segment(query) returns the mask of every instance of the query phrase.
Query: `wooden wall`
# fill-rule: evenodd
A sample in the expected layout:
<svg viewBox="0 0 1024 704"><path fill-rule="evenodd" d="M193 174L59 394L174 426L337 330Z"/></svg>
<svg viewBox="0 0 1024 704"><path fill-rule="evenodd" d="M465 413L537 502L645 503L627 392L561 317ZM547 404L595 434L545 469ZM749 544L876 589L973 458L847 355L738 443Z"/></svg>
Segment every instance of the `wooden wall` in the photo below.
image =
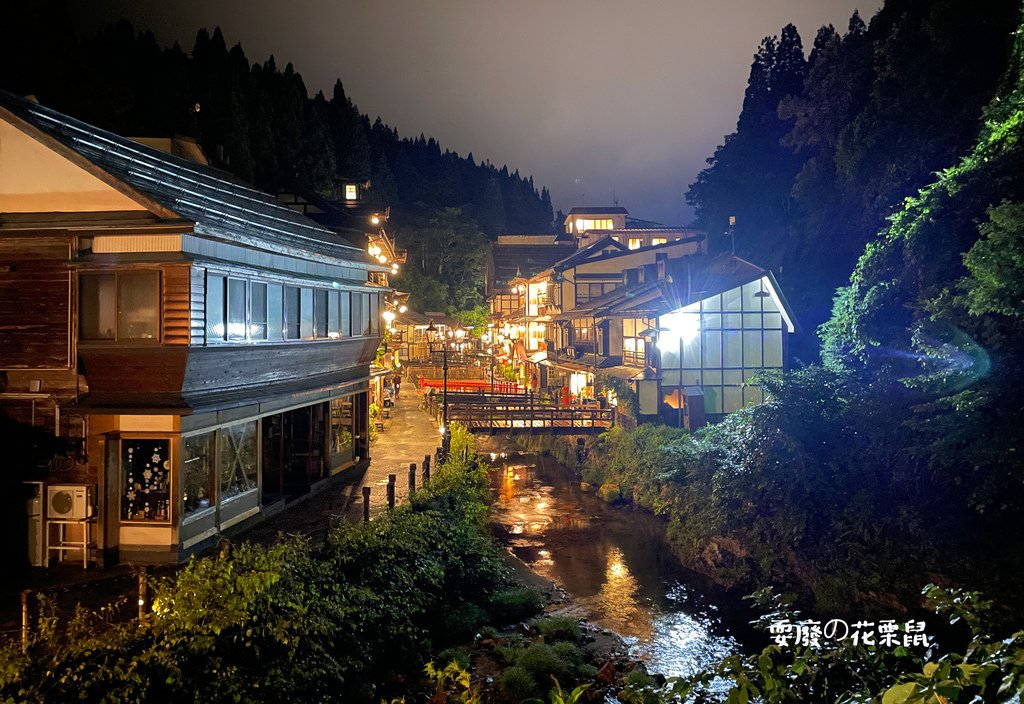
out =
<svg viewBox="0 0 1024 704"><path fill-rule="evenodd" d="M187 264L180 266L167 266L162 269L162 309L163 343L169 345L190 345L192 323L190 268Z"/></svg>
<svg viewBox="0 0 1024 704"><path fill-rule="evenodd" d="M0 369L71 369L73 365L70 336L71 304L71 275L68 267L70 242L66 236L41 236L28 238L0 238Z"/></svg>

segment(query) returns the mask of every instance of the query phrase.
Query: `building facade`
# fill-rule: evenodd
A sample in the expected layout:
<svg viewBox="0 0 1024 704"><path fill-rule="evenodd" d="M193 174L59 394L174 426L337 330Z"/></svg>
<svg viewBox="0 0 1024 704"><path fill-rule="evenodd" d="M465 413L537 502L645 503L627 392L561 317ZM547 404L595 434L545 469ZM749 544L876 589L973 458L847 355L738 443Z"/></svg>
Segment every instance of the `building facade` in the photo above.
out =
<svg viewBox="0 0 1024 704"><path fill-rule="evenodd" d="M75 444L77 462L48 476L49 483L86 485L93 493L90 515L69 530L83 532L97 561L177 561L210 543L221 533L277 511L333 475L368 461L368 371L382 337L382 313L389 290L380 279L392 269L341 237L228 174L105 131L7 93L0 97L0 410L17 421L44 426Z"/></svg>

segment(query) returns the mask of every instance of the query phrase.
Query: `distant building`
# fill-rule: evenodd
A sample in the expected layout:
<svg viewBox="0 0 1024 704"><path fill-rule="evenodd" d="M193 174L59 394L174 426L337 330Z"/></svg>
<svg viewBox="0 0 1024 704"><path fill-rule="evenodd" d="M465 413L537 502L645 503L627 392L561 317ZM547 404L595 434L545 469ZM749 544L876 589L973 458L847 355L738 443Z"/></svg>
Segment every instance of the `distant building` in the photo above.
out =
<svg viewBox="0 0 1024 704"><path fill-rule="evenodd" d="M0 410L18 420L47 428L79 445L79 463L50 477L50 482L86 484L95 490L94 515L72 526L69 537L80 539L83 525L100 561L176 561L217 539L217 535L273 512L336 473L368 462L367 392L370 366L382 337L382 310L390 291L383 283L391 268L347 240L265 194L167 144L161 150L110 133L15 96L0 93Z"/></svg>

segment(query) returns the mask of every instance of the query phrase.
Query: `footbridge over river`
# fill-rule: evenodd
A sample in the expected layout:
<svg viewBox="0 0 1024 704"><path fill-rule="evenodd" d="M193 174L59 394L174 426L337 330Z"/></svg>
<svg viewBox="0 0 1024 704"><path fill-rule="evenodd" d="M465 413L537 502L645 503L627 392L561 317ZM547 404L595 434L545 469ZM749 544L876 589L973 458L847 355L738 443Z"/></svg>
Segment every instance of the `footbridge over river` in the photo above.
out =
<svg viewBox="0 0 1024 704"><path fill-rule="evenodd" d="M559 404L539 399L533 393L497 393L482 391L472 392L448 390L448 421L457 421L474 433L509 434L556 434L569 435L596 434L606 431L614 425L614 409L601 407L596 404ZM443 394L441 390L433 389L426 396L428 407L439 421L443 412L442 404Z"/></svg>

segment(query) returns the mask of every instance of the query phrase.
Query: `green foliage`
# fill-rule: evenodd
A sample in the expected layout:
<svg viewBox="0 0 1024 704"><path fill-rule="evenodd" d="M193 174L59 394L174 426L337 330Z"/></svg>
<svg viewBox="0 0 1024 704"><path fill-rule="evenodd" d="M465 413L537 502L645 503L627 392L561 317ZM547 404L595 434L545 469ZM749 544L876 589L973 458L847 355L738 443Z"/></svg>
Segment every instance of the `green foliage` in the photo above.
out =
<svg viewBox="0 0 1024 704"><path fill-rule="evenodd" d="M639 408L637 395L632 386L628 381L609 375L603 375L599 377L601 385L613 391L618 401L620 409L630 416L636 418Z"/></svg>
<svg viewBox="0 0 1024 704"><path fill-rule="evenodd" d="M512 666L503 671L499 680L499 687L507 702L516 704L537 695L537 683L533 676L524 668L519 666Z"/></svg>
<svg viewBox="0 0 1024 704"><path fill-rule="evenodd" d="M1019 318L1024 317L1024 203L1004 203L988 210L988 220L979 227L981 237L964 256L964 264L970 274L962 281L969 300L968 313L976 316L993 313Z"/></svg>
<svg viewBox="0 0 1024 704"><path fill-rule="evenodd" d="M516 665L526 670L536 682L547 682L553 677L567 682L574 674L573 664L564 660L556 654L552 647L544 643L533 643L523 650L517 658Z"/></svg>
<svg viewBox="0 0 1024 704"><path fill-rule="evenodd" d="M570 616L550 616L542 618L538 618L531 622L531 626L535 626L548 643L563 641L574 643L579 641L582 635L578 620Z"/></svg>
<svg viewBox="0 0 1024 704"><path fill-rule="evenodd" d="M509 624L522 621L536 614L543 608L544 600L540 592L530 587L512 587L494 593L491 597L488 609L492 622L499 624Z"/></svg>
<svg viewBox="0 0 1024 704"><path fill-rule="evenodd" d="M27 702L82 700L93 701L192 700L199 691L205 701L301 702L370 701L373 683L388 682L394 673L415 671L432 644L452 635L453 621L479 622L483 614L475 599L487 604L492 593L507 583L507 574L498 549L485 530L487 483L481 470L470 467L475 459L467 432L456 427L454 432L465 452L460 459L440 464L430 485L417 493L413 503L382 514L368 524L339 523L324 546L315 548L300 539L283 540L267 548L242 543L229 558L194 558L181 572L157 583L153 613L143 623L111 626L85 611L68 624L47 616L25 655L13 642L0 649L0 700Z"/></svg>

